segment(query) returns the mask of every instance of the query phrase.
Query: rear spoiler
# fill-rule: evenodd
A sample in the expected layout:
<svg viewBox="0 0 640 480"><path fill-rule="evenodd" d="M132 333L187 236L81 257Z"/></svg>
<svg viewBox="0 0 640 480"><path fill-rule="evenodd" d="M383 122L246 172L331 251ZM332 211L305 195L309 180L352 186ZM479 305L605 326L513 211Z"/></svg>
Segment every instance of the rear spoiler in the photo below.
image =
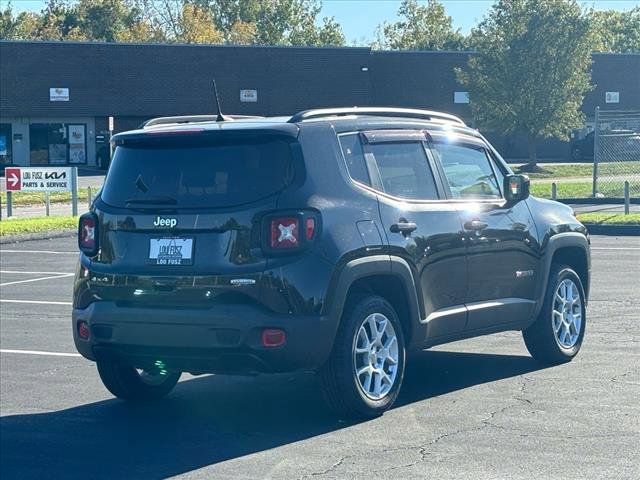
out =
<svg viewBox="0 0 640 480"><path fill-rule="evenodd" d="M216 124L197 124L191 123L162 125L119 133L113 136L111 141L115 147L131 142L138 143L142 142L174 139L175 140L184 139L209 141L217 139L245 139L260 136L275 136L297 138L299 131L299 127L295 125L286 123L278 123L269 125L262 123L229 122Z"/></svg>

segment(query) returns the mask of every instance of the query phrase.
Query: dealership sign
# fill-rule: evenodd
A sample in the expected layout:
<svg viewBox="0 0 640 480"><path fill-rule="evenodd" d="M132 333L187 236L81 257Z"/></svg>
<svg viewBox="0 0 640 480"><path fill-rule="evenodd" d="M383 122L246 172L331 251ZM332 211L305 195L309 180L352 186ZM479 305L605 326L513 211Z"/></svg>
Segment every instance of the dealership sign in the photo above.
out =
<svg viewBox="0 0 640 480"><path fill-rule="evenodd" d="M244 90L240 90L240 101L244 103L248 102L249 103L254 103L258 101L258 97L257 90L253 89L242 89Z"/></svg>
<svg viewBox="0 0 640 480"><path fill-rule="evenodd" d="M619 101L620 95L618 91L611 91L609 92L605 92L605 103L619 103Z"/></svg>
<svg viewBox="0 0 640 480"><path fill-rule="evenodd" d="M50 101L69 101L69 88L64 88L57 87L53 88L50 88Z"/></svg>
<svg viewBox="0 0 640 480"><path fill-rule="evenodd" d="M72 167L50 168L35 168L7 167L5 170L6 191L30 191L51 192L72 191Z"/></svg>

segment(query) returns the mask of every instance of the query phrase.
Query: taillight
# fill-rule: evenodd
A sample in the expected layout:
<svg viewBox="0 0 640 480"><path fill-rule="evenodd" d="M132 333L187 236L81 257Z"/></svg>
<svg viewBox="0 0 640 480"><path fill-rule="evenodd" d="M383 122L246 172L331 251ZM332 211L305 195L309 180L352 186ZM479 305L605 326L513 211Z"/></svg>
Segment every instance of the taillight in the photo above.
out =
<svg viewBox="0 0 640 480"><path fill-rule="evenodd" d="M90 212L83 215L79 218L78 241L79 249L87 256L91 257L96 255L98 251L98 220L96 215Z"/></svg>
<svg viewBox="0 0 640 480"><path fill-rule="evenodd" d="M271 249L285 249L300 248L299 221L298 217L277 217L270 220L270 243L269 245Z"/></svg>
<svg viewBox="0 0 640 480"><path fill-rule="evenodd" d="M269 215L263 218L263 247L265 253L275 255L280 254L294 253L307 247L317 238L320 226L320 213L309 210L285 211Z"/></svg>
<svg viewBox="0 0 640 480"><path fill-rule="evenodd" d="M315 234L315 229L316 225L315 218L311 217L310 217L305 220L305 234L306 240L312 240Z"/></svg>

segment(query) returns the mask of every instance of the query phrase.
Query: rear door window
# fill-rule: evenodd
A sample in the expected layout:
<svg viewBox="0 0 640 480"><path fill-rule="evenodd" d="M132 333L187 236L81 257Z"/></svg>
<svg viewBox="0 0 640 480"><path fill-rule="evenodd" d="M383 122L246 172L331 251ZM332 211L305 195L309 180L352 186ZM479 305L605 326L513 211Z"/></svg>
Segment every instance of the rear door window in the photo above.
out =
<svg viewBox="0 0 640 480"><path fill-rule="evenodd" d="M431 200L438 199L438 195L435 180L429 164L423 143L415 141L393 142L373 143L368 146L375 160L375 165L378 171L380 182L385 193L400 198L418 200Z"/></svg>
<svg viewBox="0 0 640 480"><path fill-rule="evenodd" d="M253 202L280 192L292 179L292 157L290 144L283 140L266 139L262 141L258 140L191 145L162 142L117 146L101 196L103 201L111 205L121 207L129 206L140 207L174 206L184 208L210 208L229 207Z"/></svg>

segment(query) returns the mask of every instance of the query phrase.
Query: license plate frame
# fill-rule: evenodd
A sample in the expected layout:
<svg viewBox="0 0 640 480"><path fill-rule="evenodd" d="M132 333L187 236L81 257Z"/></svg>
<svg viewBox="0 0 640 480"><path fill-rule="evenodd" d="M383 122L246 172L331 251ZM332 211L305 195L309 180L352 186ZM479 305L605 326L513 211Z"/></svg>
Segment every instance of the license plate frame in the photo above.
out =
<svg viewBox="0 0 640 480"><path fill-rule="evenodd" d="M186 266L193 265L193 260L195 248L195 239L191 237L167 236L163 237L149 238L148 264L163 266Z"/></svg>

